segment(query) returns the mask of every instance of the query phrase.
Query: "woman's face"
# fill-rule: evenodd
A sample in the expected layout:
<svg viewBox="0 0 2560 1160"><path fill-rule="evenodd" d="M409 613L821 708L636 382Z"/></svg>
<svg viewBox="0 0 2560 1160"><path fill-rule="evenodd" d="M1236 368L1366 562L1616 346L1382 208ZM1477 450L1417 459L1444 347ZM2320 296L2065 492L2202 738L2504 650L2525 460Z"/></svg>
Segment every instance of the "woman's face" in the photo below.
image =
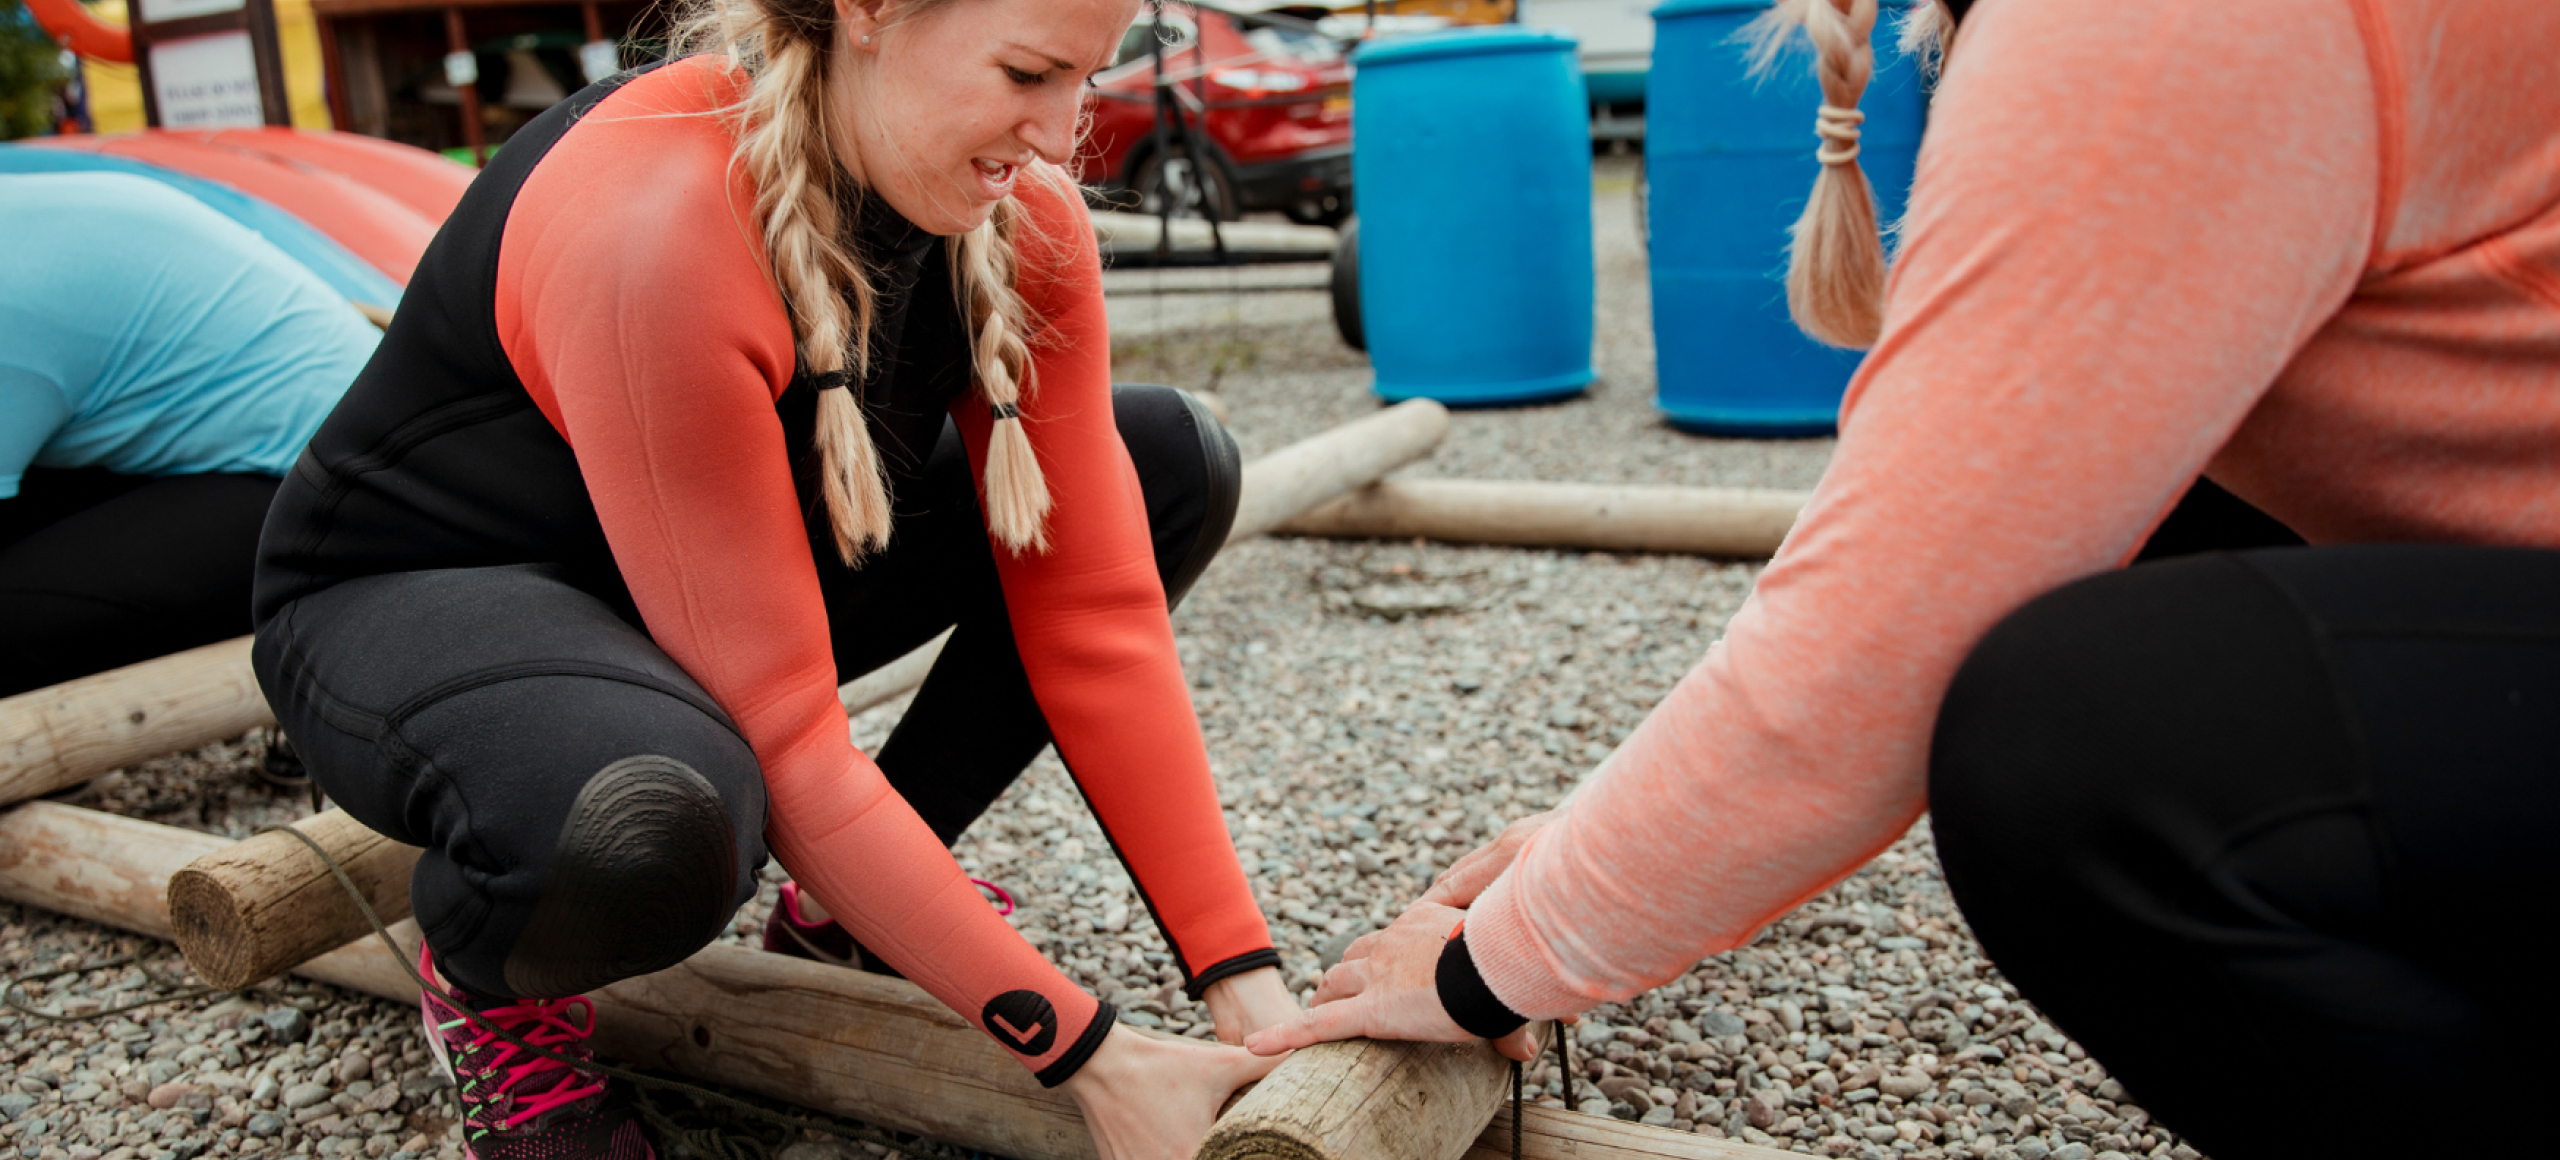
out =
<svg viewBox="0 0 2560 1160"><path fill-rule="evenodd" d="M847 145L842 161L854 177L909 221L936 235L961 234L985 222L1033 159L1064 165L1073 149L1086 79L1111 64L1122 34L1135 18L1138 0L836 0L837 36L830 97Z"/></svg>

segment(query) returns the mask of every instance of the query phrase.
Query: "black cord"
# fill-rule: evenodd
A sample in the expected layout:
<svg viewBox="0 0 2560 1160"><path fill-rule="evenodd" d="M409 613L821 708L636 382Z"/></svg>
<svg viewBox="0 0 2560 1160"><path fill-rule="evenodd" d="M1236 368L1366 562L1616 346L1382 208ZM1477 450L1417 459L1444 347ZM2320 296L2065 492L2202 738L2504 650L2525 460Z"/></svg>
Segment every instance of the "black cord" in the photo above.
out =
<svg viewBox="0 0 2560 1160"><path fill-rule="evenodd" d="M149 1007L222 992L219 988L203 985L182 988L162 996L118 1007L77 1015L66 1015L38 1010L20 999L18 992L23 985L137 964L140 956L128 955L116 959L13 978L0 985L0 1002L22 1015L53 1024L74 1024L91 1022ZM175 981L155 976L145 967L143 972L147 981L156 986L167 988L180 986Z"/></svg>
<svg viewBox="0 0 2560 1160"><path fill-rule="evenodd" d="M1524 1079L1522 1063L1516 1060L1511 1063L1512 1098L1511 1135L1511 1160L1523 1160Z"/></svg>

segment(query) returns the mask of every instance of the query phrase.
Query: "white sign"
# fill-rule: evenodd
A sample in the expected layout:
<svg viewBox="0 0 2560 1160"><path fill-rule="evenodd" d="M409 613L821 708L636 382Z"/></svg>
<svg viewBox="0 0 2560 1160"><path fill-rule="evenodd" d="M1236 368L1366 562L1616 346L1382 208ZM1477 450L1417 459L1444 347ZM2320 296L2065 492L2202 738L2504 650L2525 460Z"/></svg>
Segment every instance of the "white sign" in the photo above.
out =
<svg viewBox="0 0 2560 1160"><path fill-rule="evenodd" d="M264 121L252 42L248 32L239 31L151 44L152 75L163 129L257 127Z"/></svg>
<svg viewBox="0 0 2560 1160"><path fill-rule="evenodd" d="M246 0L140 0L141 20L147 23L155 23L223 12L236 11L246 7Z"/></svg>

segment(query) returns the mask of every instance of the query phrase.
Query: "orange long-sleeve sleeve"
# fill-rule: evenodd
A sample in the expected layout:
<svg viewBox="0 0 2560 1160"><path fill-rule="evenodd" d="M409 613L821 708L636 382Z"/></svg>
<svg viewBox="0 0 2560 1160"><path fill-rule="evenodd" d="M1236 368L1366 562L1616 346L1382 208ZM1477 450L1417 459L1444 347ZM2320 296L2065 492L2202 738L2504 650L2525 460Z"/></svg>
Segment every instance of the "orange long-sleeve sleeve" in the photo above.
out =
<svg viewBox="0 0 2560 1160"><path fill-rule="evenodd" d="M1474 908L1466 927L1476 963L1497 997L1530 1018L1570 1013L1662 983L1837 881L1895 838L1923 809L1930 732L1941 697L1966 653L1996 621L2039 593L2122 563L2201 471L2319 542L2389 539L2560 546L2560 87L2549 82L2560 7L2541 0L1982 0L1968 17L1932 114L1880 342L1852 381L1836 456L1801 521L1719 643Z"/></svg>

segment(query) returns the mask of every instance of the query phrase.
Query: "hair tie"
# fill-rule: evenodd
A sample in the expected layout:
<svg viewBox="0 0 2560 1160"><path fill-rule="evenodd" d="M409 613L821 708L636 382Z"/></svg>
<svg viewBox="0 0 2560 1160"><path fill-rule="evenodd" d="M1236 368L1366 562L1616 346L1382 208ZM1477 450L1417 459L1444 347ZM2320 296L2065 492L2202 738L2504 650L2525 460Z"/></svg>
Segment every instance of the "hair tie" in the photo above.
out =
<svg viewBox="0 0 2560 1160"><path fill-rule="evenodd" d="M855 379L852 371L840 369L813 375L809 380L814 390L823 391L849 388Z"/></svg>
<svg viewBox="0 0 2560 1160"><path fill-rule="evenodd" d="M1014 420L1019 418L1019 405L1015 402L992 403L990 409L994 421Z"/></svg>
<svg viewBox="0 0 2560 1160"><path fill-rule="evenodd" d="M1866 117L1858 108L1842 108L1825 103L1818 108L1816 134L1825 142L1817 151L1817 161L1826 166L1849 165L1859 157L1860 125Z"/></svg>

